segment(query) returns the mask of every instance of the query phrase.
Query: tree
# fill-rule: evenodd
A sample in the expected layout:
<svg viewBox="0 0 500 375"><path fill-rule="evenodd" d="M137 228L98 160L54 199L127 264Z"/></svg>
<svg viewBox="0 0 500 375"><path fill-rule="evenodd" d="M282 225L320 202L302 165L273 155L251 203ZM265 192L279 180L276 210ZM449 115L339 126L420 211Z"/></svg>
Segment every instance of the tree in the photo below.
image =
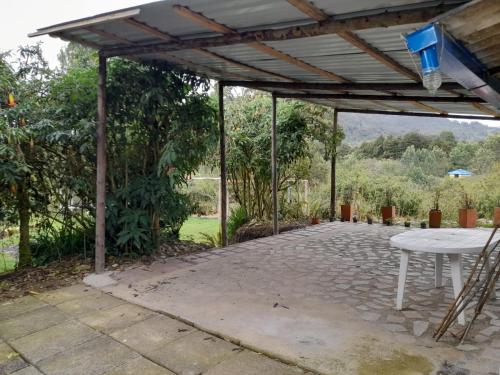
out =
<svg viewBox="0 0 500 375"><path fill-rule="evenodd" d="M259 219L270 219L272 210L271 201L271 101L269 97L251 92L247 92L228 101L226 108L226 116L228 128L227 167L230 182L236 200L246 211L249 217ZM304 161L310 157L308 140L321 138L322 142L326 144L324 157L331 156L334 141L329 131L325 130L328 125L331 130L331 123L323 120L324 109L295 101L286 101L279 102L277 117L278 190L286 189L288 180L297 180L304 177Z"/></svg>
<svg viewBox="0 0 500 375"><path fill-rule="evenodd" d="M451 165L453 169L461 168L462 169L468 169L472 164L472 162L475 157L478 150L478 143L471 143L461 142L454 146L449 153Z"/></svg>

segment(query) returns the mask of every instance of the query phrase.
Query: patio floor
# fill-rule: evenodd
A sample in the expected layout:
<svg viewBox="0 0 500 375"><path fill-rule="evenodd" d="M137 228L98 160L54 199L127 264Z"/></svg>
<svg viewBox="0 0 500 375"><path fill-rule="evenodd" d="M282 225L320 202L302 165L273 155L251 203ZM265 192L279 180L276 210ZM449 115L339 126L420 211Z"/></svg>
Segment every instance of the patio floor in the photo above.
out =
<svg viewBox="0 0 500 375"><path fill-rule="evenodd" d="M498 374L500 363L500 304L496 301L488 306L471 333L468 342L461 346L450 335L437 344L432 338L433 329L440 321L452 299L452 291L448 265L445 260L444 274L446 287L434 289L434 258L428 254L417 253L411 258L405 296L405 310L394 310L400 252L388 245L388 238L404 230L400 227L335 222L235 245L226 248L174 259L166 259L149 266L141 266L112 275L118 284L104 288L108 292L127 300L171 315L257 351L323 374L432 374L439 370L444 374ZM466 273L473 257L463 260Z"/></svg>

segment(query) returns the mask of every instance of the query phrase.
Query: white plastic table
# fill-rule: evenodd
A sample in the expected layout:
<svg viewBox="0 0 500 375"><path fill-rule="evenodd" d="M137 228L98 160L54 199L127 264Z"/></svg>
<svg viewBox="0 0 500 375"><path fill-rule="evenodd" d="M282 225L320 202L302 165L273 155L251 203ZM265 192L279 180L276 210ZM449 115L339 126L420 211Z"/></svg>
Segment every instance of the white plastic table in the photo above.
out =
<svg viewBox="0 0 500 375"><path fill-rule="evenodd" d="M390 242L391 246L401 249L401 256L396 307L400 311L403 307L403 302L409 257L411 251L434 253L436 257L435 266L435 286L438 287L442 286L442 278L443 256L445 253L450 261L451 274L453 287L455 298L458 296L463 286L461 258L463 254L479 254L482 250L491 234L491 230L483 229L435 229L411 230L391 237ZM490 248L494 246L496 242L500 241L500 237L498 234L490 244ZM465 324L465 318L463 313L458 317L459 324Z"/></svg>

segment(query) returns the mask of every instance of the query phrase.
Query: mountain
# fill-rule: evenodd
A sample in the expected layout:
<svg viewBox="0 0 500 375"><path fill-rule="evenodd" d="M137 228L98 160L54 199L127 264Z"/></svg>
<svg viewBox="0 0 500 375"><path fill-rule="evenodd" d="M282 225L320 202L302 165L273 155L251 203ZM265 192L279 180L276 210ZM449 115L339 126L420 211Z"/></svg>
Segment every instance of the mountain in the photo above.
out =
<svg viewBox="0 0 500 375"><path fill-rule="evenodd" d="M452 131L458 141L478 141L483 139L496 132L500 132L500 128L490 127L482 124L476 121L465 122L442 118L422 117L395 116L347 113L339 113L339 123L344 130L346 137L344 142L350 145L358 144L365 141L374 139L381 135L400 135L412 132L416 132L421 134L432 135L438 134L443 131Z"/></svg>

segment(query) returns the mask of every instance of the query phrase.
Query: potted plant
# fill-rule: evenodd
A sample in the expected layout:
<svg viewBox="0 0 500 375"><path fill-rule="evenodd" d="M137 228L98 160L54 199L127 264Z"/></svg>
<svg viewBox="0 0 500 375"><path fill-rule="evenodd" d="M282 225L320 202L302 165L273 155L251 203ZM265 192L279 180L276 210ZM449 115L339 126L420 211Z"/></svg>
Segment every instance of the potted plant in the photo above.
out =
<svg viewBox="0 0 500 375"><path fill-rule="evenodd" d="M371 212L370 212L366 214L367 218L367 224L373 224L373 216Z"/></svg>
<svg viewBox="0 0 500 375"><path fill-rule="evenodd" d="M386 221L390 219L392 222L396 215L396 208L394 204L394 199L392 190L388 189L386 189L385 194L385 198L383 204L381 208L382 222L386 224Z"/></svg>
<svg viewBox="0 0 500 375"><path fill-rule="evenodd" d="M357 223L358 221L357 216L353 216L353 223Z"/></svg>
<svg viewBox="0 0 500 375"><path fill-rule="evenodd" d="M493 223L494 226L499 226L500 224L500 202L497 207L494 208Z"/></svg>
<svg viewBox="0 0 500 375"><path fill-rule="evenodd" d="M353 212L352 211L352 203L354 196L354 191L352 187L346 187L343 192L343 204L341 204L341 218L345 221L351 221Z"/></svg>
<svg viewBox="0 0 500 375"><path fill-rule="evenodd" d="M404 223L404 227L409 228L411 227L411 222L410 217L406 216L405 219Z"/></svg>
<svg viewBox="0 0 500 375"><path fill-rule="evenodd" d="M310 212L311 224L314 225L320 224L320 218L319 216L321 207L320 202L316 201L314 201L313 203L312 201L310 208Z"/></svg>
<svg viewBox="0 0 500 375"><path fill-rule="evenodd" d="M422 229L426 229L426 222L424 221L423 220L420 224L420 228Z"/></svg>
<svg viewBox="0 0 500 375"><path fill-rule="evenodd" d="M387 219L386 219L384 223L388 226L392 226L393 224L393 218L389 218Z"/></svg>
<svg viewBox="0 0 500 375"><path fill-rule="evenodd" d="M470 195L466 193L463 193L462 198L462 203L461 201L462 208L459 209L459 226L463 228L472 228L476 227L477 215L477 211L475 207L474 208L474 203Z"/></svg>
<svg viewBox="0 0 500 375"><path fill-rule="evenodd" d="M433 203L433 208L430 209L429 214L429 228L440 228L441 225L442 213L439 207L440 191L436 190L434 194Z"/></svg>

